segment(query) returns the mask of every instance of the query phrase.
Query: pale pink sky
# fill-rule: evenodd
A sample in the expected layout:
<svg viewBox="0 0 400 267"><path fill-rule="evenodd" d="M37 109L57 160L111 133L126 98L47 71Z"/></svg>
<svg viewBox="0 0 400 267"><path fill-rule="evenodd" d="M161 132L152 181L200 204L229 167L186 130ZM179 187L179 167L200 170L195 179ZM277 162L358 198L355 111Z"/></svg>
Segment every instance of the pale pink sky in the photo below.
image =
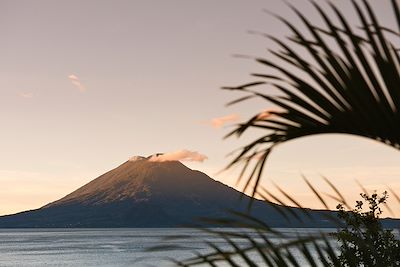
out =
<svg viewBox="0 0 400 267"><path fill-rule="evenodd" d="M199 152L209 158L203 163L191 163L187 166L201 170L230 185L235 185L235 172L216 175L229 161L224 157L234 149L256 137L259 133L248 134L241 140L221 140L230 127L212 128L212 119L236 114L243 119L272 106L260 101L253 101L227 108L223 105L240 95L219 90L221 86L242 84L251 80L249 73L265 69L250 60L234 58L234 54L268 56L266 50L273 45L264 38L248 34L248 30L264 31L280 37L288 33L283 25L263 12L264 7L296 22L294 16L281 0L165 0L103 1L99 0L73 1L40 0L36 1L2 0L0 4L0 56L1 60L0 73L0 215L39 207L68 193L133 156L186 149ZM354 182L356 178L367 187L380 189L386 184L400 190L400 154L393 149L359 138L339 136L322 136L291 142L277 149L268 163L264 184L269 187L271 179L313 207L315 203L301 180L302 173L316 183L321 181L320 174L328 177L351 197L360 191ZM392 24L389 1L379 1L375 8L384 25ZM317 19L308 2L302 0L293 2L312 19ZM352 16L349 0L334 1L348 16Z"/></svg>

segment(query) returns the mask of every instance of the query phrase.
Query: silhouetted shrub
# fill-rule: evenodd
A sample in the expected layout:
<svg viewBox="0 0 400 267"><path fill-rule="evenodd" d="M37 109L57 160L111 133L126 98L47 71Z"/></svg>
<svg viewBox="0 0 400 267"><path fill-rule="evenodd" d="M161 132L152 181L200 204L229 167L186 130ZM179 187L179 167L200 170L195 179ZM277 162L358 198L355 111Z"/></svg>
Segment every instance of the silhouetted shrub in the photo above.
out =
<svg viewBox="0 0 400 267"><path fill-rule="evenodd" d="M370 196L365 193L360 194L363 200L357 202L354 210L350 211L346 211L343 205L339 204L337 207L339 211L339 217L345 221L345 228L340 231L335 235L340 244L340 254L338 258L342 266L400 266L400 241L396 239L391 230L384 230L379 218L382 212L381 205L386 203L388 196L386 190L380 197L376 192ZM368 205L368 211L363 211L365 204Z"/></svg>

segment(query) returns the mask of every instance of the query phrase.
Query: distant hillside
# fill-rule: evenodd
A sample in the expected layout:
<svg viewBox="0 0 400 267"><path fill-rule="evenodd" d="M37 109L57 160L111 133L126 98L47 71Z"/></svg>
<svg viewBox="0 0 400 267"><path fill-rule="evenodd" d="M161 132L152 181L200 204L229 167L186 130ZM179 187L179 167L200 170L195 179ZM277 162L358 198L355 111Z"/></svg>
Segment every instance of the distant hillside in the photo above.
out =
<svg viewBox="0 0 400 267"><path fill-rule="evenodd" d="M27 228L38 227L42 228L59 227L171 227L176 227L198 222L197 217L228 217L226 210L246 211L250 198L232 188L212 179L202 172L189 169L179 161L161 162L154 162L142 157L137 157L133 160L128 161L116 168L104 174L66 196L39 209L0 217L0 228ZM311 211L312 219L307 218L296 208L291 209L303 219L303 223L297 220L287 221L277 210L278 205L255 200L252 209L252 213L273 227L330 227L334 226L324 217L332 212L325 211ZM393 224L393 220L388 223Z"/></svg>

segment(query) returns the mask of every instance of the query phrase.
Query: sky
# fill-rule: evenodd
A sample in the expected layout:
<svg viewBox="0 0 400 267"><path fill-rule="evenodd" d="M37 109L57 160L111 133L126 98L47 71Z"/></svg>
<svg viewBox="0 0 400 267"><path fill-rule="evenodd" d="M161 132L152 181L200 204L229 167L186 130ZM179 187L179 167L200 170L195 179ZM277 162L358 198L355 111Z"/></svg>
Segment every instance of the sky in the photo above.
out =
<svg viewBox="0 0 400 267"><path fill-rule="evenodd" d="M116 167L135 155L148 156L156 153L183 150L196 151L208 158L202 162L185 162L186 166L203 171L212 177L236 188L237 171L220 172L229 162L228 153L259 136L259 132L250 133L239 139L222 140L233 124L273 105L259 100L253 100L226 108L225 103L243 95L219 89L223 86L232 86L252 81L249 73L269 71L252 60L234 57L238 54L269 57L267 49L275 46L264 37L248 34L250 30L266 32L278 37L287 35L289 30L262 9L271 10L294 22L299 22L282 0L133 0L129 1L119 0L54 1L50 0L0 0L0 111L0 215L38 208L67 194L107 171ZM383 190L388 186L395 190L400 190L400 154L396 150L373 141L351 136L329 135L304 138L277 147L268 162L262 184L273 191L273 181L310 207L320 207L302 180L303 174L323 191L329 191L322 181L322 176L328 177L351 200L355 200L360 190L356 180L369 189ZM374 7L383 25L394 25L389 1L375 1ZM291 1L312 20L320 21L307 0ZM354 16L347 0L335 1L351 21Z"/></svg>

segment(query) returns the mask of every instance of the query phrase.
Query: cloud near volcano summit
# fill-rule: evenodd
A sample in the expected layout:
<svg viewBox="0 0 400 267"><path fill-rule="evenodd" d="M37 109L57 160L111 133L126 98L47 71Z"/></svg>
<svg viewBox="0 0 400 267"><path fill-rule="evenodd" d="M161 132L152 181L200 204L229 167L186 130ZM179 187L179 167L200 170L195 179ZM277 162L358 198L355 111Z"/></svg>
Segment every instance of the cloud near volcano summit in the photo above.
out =
<svg viewBox="0 0 400 267"><path fill-rule="evenodd" d="M177 151L171 152L163 154L155 155L150 158L149 161L155 162L176 161L189 161L202 162L207 159L207 156L201 154L196 151L183 150L179 150Z"/></svg>

